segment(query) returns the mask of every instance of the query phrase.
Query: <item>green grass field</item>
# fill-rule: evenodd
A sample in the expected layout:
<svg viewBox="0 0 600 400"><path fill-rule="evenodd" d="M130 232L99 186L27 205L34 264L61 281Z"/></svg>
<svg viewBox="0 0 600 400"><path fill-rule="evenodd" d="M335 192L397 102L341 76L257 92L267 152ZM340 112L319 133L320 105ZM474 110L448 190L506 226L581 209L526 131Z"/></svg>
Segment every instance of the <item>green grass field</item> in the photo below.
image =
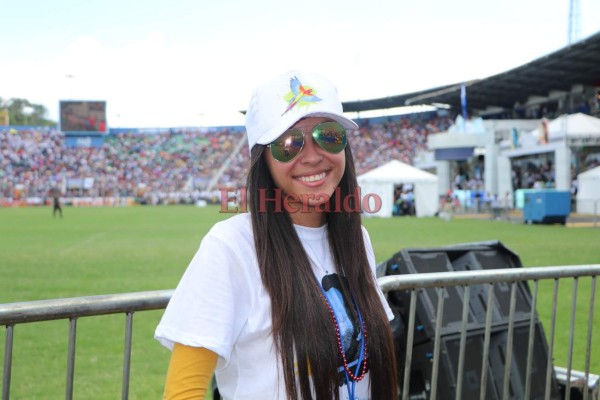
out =
<svg viewBox="0 0 600 400"><path fill-rule="evenodd" d="M64 208L64 219L52 218L51 208L0 209L0 303L115 293L168 289L175 287L204 234L217 221L231 215L219 213L217 207L169 206L165 207L95 208ZM386 260L403 248L437 246L487 240L499 240L519 255L524 266L600 264L600 229L529 225L487 220L454 219L450 221L433 218L394 218L390 219L365 219L364 224L369 230L378 262ZM67 354L68 320L19 325L15 326L11 395L13 399L51 399L64 397ZM125 320L124 315L81 318L78 323L74 399L120 399ZM169 355L151 336L163 311L135 313L130 390L130 399L160 399ZM566 367L572 286L572 279L561 282L554 364ZM575 348L572 367L583 371L590 287L590 279L580 279L579 286ZM541 284L537 309L545 328L549 333L552 282ZM600 296L596 295L592 372L600 374ZM4 358L4 346L0 344L0 358ZM0 332L0 343L4 343L5 331Z"/></svg>

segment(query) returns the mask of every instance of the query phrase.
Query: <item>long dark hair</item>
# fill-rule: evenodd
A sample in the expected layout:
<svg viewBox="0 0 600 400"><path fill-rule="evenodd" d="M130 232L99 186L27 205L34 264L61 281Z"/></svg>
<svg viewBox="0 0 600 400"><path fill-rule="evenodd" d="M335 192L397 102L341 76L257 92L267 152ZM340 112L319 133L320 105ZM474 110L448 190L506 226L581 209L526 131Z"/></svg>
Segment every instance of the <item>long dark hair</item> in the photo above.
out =
<svg viewBox="0 0 600 400"><path fill-rule="evenodd" d="M276 212L276 206L272 200L258 205L258 189L265 189L264 198L274 199L276 186L271 176L264 154L266 146L256 144L251 152L251 163L247 184L255 245L262 281L271 299L272 331L276 350L280 356L287 396L291 400L312 400L310 381L311 377L317 400L339 399L338 367L340 358L333 321L326 306L309 260L298 237L288 212ZM326 214L328 235L333 258L338 272L347 282L363 318L367 333L368 358L371 398L378 400L397 399L397 379L394 346L388 319L376 291L376 282L370 270L361 228L361 218L359 213L337 210ZM358 188L350 145L345 148L346 163L345 171L339 185L339 189L329 201L333 211L336 194L344 199Z"/></svg>

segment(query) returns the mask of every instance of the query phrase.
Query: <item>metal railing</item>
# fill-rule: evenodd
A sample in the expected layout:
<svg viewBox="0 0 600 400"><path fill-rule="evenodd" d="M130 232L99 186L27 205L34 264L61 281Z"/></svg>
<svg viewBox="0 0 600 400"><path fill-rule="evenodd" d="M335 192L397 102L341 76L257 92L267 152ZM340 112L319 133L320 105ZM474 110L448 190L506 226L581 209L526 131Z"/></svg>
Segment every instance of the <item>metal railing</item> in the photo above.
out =
<svg viewBox="0 0 600 400"><path fill-rule="evenodd" d="M464 286L461 323L459 355L456 380L456 398L460 400L463 389L463 368L465 356L467 333L467 320L471 286L486 284L492 289L494 284L511 283L507 339L502 388L502 399L510 399L509 386L515 315L518 282L533 281L534 286L529 321L529 335L527 349L524 398L529 400L532 386L531 376L534 329L539 279L554 279L553 301L544 398L551 399L551 378L554 371L552 364L556 326L557 305L559 282L560 278L573 278L573 285L570 322L568 358L565 381L565 399L569 400L571 394L573 352L578 285L579 277L591 277L591 286L586 343L585 370L583 374L582 392L584 400L589 399L590 383L590 360L591 356L596 278L600 273L600 265L582 265L578 266L561 266L452 272L399 275L382 277L378 279L382 291L406 290L410 291L410 299L406 343L406 352L402 390L402 400L408 400L410 390L410 379L418 290L426 288L438 288L435 321L435 334L432 361L433 365L429 391L430 399L436 399L438 386L441 334L445 298L444 289L453 286ZM485 400L486 393L492 319L492 307L486 307L483 350L481 364L480 399ZM495 290L488 290L487 305L492 304ZM594 385L598 385L596 378Z"/></svg>
<svg viewBox="0 0 600 400"><path fill-rule="evenodd" d="M584 399L590 399L589 390L593 385L598 386L597 380L590 384L594 375L590 374L590 360L592 352L592 341L596 278L600 273L600 265L581 265L577 266L564 266L517 268L492 270L412 274L380 277L377 281L384 292L408 290L410 294L403 381L401 383L403 400L408 399L418 290L437 287L438 298L435 322L435 334L429 398L436 399L438 388L439 366L442 319L444 311L444 289L455 285L464 287L460 344L456 383L456 398L460 398L463 390L463 369L467 337L467 318L471 286L476 285L490 285L510 283L510 310L508 322L503 398L509 399L510 359L513 349L513 336L517 287L518 282L533 281L533 291L529 325L529 333L525 390L525 398L529 398L532 384L530 376L533 344L533 327L538 291L538 281L544 279L554 279L554 285L551 324L550 328L545 398L550 399L550 378L553 373L552 358L556 324L559 279L573 278L573 292L571 310L568 363L566 369L560 369L566 383L565 398L570 399L570 386L575 375L582 382ZM34 322L69 319L68 355L65 398L72 399L73 391L77 321L81 317L124 313L126 317L125 342L123 358L122 389L122 400L129 397L129 379L131 355L131 344L134 312L162 309L166 307L173 290L156 291L27 302L0 304L0 324L6 327L5 345L2 384L2 400L9 400L12 364L12 355L15 325ZM578 280L583 277L590 277L591 283L585 358L585 371L580 373L572 370L572 361L574 338L575 309L577 301ZM492 307L487 307L483 350L480 398L485 400L487 383L486 366L488 362L492 324ZM488 290L488 304L492 303L495 290Z"/></svg>
<svg viewBox="0 0 600 400"><path fill-rule="evenodd" d="M5 346L2 382L2 400L8 400L10 396L10 390L14 333L14 327L18 324L65 319L69 319L69 331L65 399L69 400L73 398L73 392L75 357L77 322L78 318L82 317L124 313L126 315L125 342L123 361L122 388L122 399L127 399L129 395L129 384L132 334L133 330L133 316L134 312L164 309L170 300L173 290L153 291L59 299L4 304L0 304L0 325L6 326Z"/></svg>

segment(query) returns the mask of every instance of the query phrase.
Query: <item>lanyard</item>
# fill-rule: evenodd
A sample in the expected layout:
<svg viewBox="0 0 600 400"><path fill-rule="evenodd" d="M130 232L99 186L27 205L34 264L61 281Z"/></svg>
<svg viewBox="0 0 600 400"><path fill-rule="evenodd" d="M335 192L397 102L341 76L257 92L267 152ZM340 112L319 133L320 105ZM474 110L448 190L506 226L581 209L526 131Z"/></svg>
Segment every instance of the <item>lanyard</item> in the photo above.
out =
<svg viewBox="0 0 600 400"><path fill-rule="evenodd" d="M352 295L352 302L357 313L360 330L359 338L360 346L360 350L358 359L356 362L356 368L354 372L354 376L358 376L360 372L360 369L363 363L365 354L365 337L362 329L363 325L362 315ZM348 400L355 400L355 385L356 381L350 377L345 365L341 367L344 371L348 395ZM325 300L327 303L330 310L333 314L337 332L341 332L338 320L339 318L327 297L326 293L321 285L319 285ZM338 343L339 347L339 350L342 354L344 360L345 358L344 350L341 341ZM346 366L349 367L355 363L350 363Z"/></svg>

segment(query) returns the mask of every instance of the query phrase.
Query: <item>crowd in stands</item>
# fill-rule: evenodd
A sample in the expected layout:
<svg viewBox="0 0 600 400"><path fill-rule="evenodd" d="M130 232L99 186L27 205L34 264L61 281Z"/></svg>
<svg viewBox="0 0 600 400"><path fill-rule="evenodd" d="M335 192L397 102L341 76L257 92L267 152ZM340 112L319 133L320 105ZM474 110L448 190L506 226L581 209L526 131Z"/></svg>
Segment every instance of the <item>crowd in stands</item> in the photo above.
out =
<svg viewBox="0 0 600 400"><path fill-rule="evenodd" d="M512 167L512 178L513 188L518 189L532 189L553 188L555 184L554 170L551 161L544 160L543 162L534 162L530 161L518 163L514 163Z"/></svg>
<svg viewBox="0 0 600 400"><path fill-rule="evenodd" d="M356 163L357 174L359 175L379 166L386 161L396 159L411 165L415 156L419 151L426 150L428 134L447 131L454 121L448 116L440 116L433 114L423 118L392 118L381 121L377 120L373 122L366 120L361 123L359 129L350 133L349 138Z"/></svg>
<svg viewBox="0 0 600 400"><path fill-rule="evenodd" d="M455 173L452 185L453 189L460 190L483 191L485 186L483 177L484 173L484 162L482 157L479 156L471 160L471 162L461 160L454 162L455 166Z"/></svg>
<svg viewBox="0 0 600 400"><path fill-rule="evenodd" d="M246 140L244 131L226 129L210 132L192 129L152 133L132 133L122 132L108 135L100 147L67 147L63 134L52 128L13 129L0 127L0 198L13 199L28 197L49 198L52 190L59 189L65 196L134 197L143 203L161 203L171 195L193 201L208 196L204 191L214 183L214 189L224 186L239 188L245 184L245 173L249 164L249 153L246 145L239 145ZM425 149L428 134L447 130L453 120L449 117L440 117L434 113L428 116L384 118L360 121L360 128L349 133L349 141L353 149L357 172L361 174L391 159L398 159L410 164L418 150Z"/></svg>

